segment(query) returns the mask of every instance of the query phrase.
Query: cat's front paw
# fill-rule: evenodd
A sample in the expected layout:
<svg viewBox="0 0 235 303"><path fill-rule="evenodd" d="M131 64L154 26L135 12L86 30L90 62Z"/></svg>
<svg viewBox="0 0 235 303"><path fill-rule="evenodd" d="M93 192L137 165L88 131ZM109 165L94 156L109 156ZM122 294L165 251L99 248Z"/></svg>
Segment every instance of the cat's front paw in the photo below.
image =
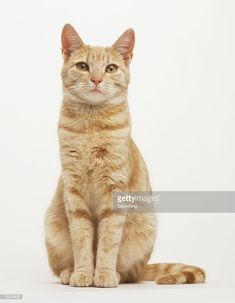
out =
<svg viewBox="0 0 235 303"><path fill-rule="evenodd" d="M88 273L84 273L74 272L71 276L69 284L74 287L85 287L92 286L93 282L93 275L92 275Z"/></svg>
<svg viewBox="0 0 235 303"><path fill-rule="evenodd" d="M114 271L99 271L95 273L94 282L94 286L99 287L110 288L117 287L119 283L120 279L120 277L118 273Z"/></svg>

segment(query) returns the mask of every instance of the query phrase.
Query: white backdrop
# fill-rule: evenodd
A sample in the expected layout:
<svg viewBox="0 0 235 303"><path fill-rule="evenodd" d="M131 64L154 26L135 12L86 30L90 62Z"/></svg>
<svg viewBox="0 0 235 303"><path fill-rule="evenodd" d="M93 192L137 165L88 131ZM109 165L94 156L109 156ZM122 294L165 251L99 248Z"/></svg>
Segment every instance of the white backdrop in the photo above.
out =
<svg viewBox="0 0 235 303"><path fill-rule="evenodd" d="M0 5L0 37L1 41L0 90L0 130L1 134L0 181L1 190L0 233L1 242L0 257L0 285L4 283L6 292L23 292L19 283L48 283L54 280L49 270L44 246L43 221L45 211L53 194L60 169L58 146L56 129L59 109L62 97L60 75L62 60L60 52L60 34L64 23L72 23L86 43L94 45L111 45L126 28L133 27L136 32L136 45L131 69L132 73L129 98L133 129L133 136L143 154L149 168L153 190L235 190L235 41L235 2L231 0L161 0L147 0L143 1L121 0L114 1L106 0L93 1L77 0L32 1L28 0L1 0ZM207 270L209 282L227 288L234 287L235 247L235 214L159 214L158 239L152 261L186 262L202 266Z"/></svg>

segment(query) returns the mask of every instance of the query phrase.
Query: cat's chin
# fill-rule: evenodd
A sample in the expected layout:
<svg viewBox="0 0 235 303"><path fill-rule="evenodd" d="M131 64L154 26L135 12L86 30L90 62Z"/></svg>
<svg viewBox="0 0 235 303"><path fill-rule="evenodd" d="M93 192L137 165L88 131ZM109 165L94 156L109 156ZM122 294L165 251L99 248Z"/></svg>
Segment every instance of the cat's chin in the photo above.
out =
<svg viewBox="0 0 235 303"><path fill-rule="evenodd" d="M112 104L117 102L116 98L113 97L105 94L101 92L93 91L90 92L85 94L81 96L82 102L88 104L88 105L92 105L97 106L107 104Z"/></svg>
<svg viewBox="0 0 235 303"><path fill-rule="evenodd" d="M97 105L107 103L109 98L103 93L99 91L91 91L84 96L86 98L84 98L87 102L88 103L92 105Z"/></svg>
<svg viewBox="0 0 235 303"><path fill-rule="evenodd" d="M102 92L94 92L96 91L81 94L77 95L72 94L68 91L64 89L64 95L66 98L68 102L69 100L74 104L72 105L81 104L92 105L97 106L101 105L110 104L111 105L120 103L124 101L126 97L126 92L123 93L116 96L111 96L106 94Z"/></svg>

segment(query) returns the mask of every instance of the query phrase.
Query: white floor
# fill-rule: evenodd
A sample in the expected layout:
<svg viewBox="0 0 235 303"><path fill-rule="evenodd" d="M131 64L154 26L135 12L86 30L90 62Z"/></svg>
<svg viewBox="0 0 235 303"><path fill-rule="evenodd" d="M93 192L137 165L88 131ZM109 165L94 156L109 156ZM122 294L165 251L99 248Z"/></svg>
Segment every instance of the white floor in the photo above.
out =
<svg viewBox="0 0 235 303"><path fill-rule="evenodd" d="M40 218L37 228L32 229L33 223L26 220L20 222L18 226L22 226L22 222L28 225L24 230L20 227L16 238L14 225L8 223L7 227L3 224L1 240L0 259L0 294L23 294L23 300L0 300L2 301L36 303L40 302L51 303L56 302L75 303L95 303L99 302L106 303L123 303L127 302L160 303L168 302L175 303L205 303L218 303L235 303L235 280L234 276L235 270L235 232L235 219L234 214L187 214L183 215L177 214L159 214L159 233L154 252L149 263L162 262L180 262L200 266L205 269L207 277L207 283L198 285L184 285L160 286L151 282L136 284L121 285L116 289L78 288L60 285L49 269L42 229L39 224L44 219Z"/></svg>
<svg viewBox="0 0 235 303"><path fill-rule="evenodd" d="M63 302L67 303L78 302L122 302L162 302L191 302L189 303L198 302L214 303L218 302L229 303L235 302L235 284L230 285L214 283L209 283L198 285L184 285L162 286L149 282L138 284L129 284L121 285L115 289L83 288L77 288L61 285L56 281L55 282L33 283L20 282L16 284L6 283L8 284L1 283L1 294L23 294L23 300L16 300L22 302L56 302L58 303ZM3 300L5 302L9 301L11 302L15 300Z"/></svg>

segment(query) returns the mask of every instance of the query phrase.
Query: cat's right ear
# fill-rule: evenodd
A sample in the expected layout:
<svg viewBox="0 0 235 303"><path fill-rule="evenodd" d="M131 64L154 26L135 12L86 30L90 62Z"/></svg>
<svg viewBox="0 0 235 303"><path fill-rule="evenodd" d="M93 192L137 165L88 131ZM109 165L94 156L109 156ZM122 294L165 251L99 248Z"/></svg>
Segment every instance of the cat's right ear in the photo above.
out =
<svg viewBox="0 0 235 303"><path fill-rule="evenodd" d="M84 46L84 44L83 42L74 28L69 24L65 24L63 28L61 36L62 50L62 54L65 61L67 60L73 51L78 49Z"/></svg>

